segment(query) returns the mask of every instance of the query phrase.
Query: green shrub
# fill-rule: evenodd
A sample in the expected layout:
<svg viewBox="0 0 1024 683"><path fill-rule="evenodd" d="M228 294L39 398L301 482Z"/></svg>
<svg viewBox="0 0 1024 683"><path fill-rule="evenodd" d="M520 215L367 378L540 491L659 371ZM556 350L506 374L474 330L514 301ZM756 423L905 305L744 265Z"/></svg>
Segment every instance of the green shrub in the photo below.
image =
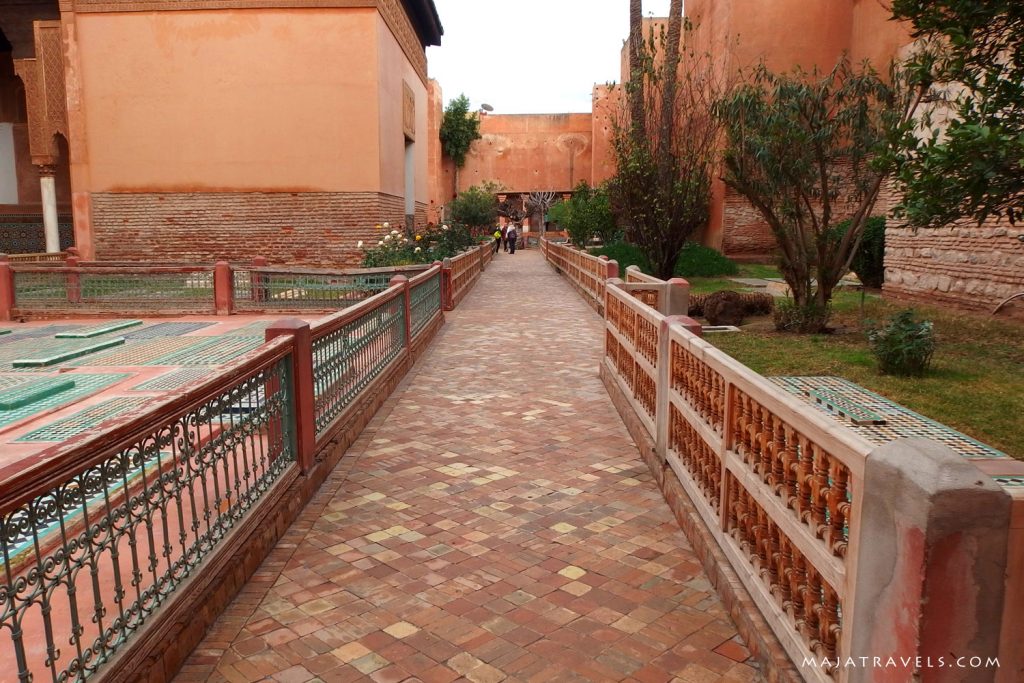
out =
<svg viewBox="0 0 1024 683"><path fill-rule="evenodd" d="M824 331L831 316L831 309L829 305L821 306L814 301L809 302L803 306L798 305L792 298L776 300L773 312L773 319L776 331L803 333L815 333Z"/></svg>
<svg viewBox="0 0 1024 683"><path fill-rule="evenodd" d="M459 193L457 197L450 204L451 217L453 222L467 225L474 228L488 228L493 226L497 223L498 215L498 202L493 185L486 184L479 186L473 186Z"/></svg>
<svg viewBox="0 0 1024 683"><path fill-rule="evenodd" d="M597 248L591 250L590 253L598 256L605 255L611 260L618 261L620 277L624 278L626 268L631 265L638 265L643 272L650 273L649 265L646 257L639 247L630 243L619 241Z"/></svg>
<svg viewBox="0 0 1024 683"><path fill-rule="evenodd" d="M603 187L592 188L584 180L575 187L569 200L553 205L549 212L551 220L557 222L560 228L566 231L571 242L584 249L591 239L596 236L606 245L611 244L619 233L610 205L607 193Z"/></svg>
<svg viewBox="0 0 1024 683"><path fill-rule="evenodd" d="M868 331L868 338L872 351L878 361L880 373L901 376L923 376L929 367L935 348L935 336L932 321L917 320L912 309L908 309L891 317L887 325Z"/></svg>
<svg viewBox="0 0 1024 683"><path fill-rule="evenodd" d="M475 244L475 239L467 227L459 224L436 226L416 230L411 237L391 228L388 223L379 226L380 234L376 244L367 246L361 241L358 246L363 249L363 257L362 266L367 268L430 263L457 255L467 248Z"/></svg>
<svg viewBox="0 0 1024 683"><path fill-rule="evenodd" d="M865 286L876 289L881 288L884 282L885 220L884 216L872 216L866 221L860 244L851 262L851 269ZM850 220L846 220L836 224L833 228L838 238L842 237L850 227Z"/></svg>
<svg viewBox="0 0 1024 683"><path fill-rule="evenodd" d="M738 274L738 265L727 258L718 251L695 242L686 242L677 260L673 275L681 277L715 277Z"/></svg>

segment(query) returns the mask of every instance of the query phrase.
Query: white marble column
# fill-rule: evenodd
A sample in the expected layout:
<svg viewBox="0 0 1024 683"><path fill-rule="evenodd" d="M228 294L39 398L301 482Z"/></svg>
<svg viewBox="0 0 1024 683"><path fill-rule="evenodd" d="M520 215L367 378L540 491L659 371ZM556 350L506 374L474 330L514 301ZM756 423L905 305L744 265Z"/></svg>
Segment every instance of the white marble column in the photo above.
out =
<svg viewBox="0 0 1024 683"><path fill-rule="evenodd" d="M58 219L56 199L55 170L53 166L38 166L40 177L40 182L43 211L44 234L47 253L55 253L60 251L60 243L58 225Z"/></svg>

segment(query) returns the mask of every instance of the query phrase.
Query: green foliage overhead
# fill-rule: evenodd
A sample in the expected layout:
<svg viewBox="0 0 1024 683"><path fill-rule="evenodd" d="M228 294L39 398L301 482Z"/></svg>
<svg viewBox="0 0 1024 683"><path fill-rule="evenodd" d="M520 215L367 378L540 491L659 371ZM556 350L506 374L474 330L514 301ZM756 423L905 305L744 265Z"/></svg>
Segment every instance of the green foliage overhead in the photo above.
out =
<svg viewBox="0 0 1024 683"><path fill-rule="evenodd" d="M440 137L444 153L453 160L457 168L461 168L465 163L466 156L473 142L481 137L479 130L480 122L476 112L470 112L470 100L462 93L458 98L450 101L444 112L440 128Z"/></svg>
<svg viewBox="0 0 1024 683"><path fill-rule="evenodd" d="M911 89L902 87L903 80L894 72L896 87L890 87L867 65L855 71L844 56L830 73L805 73L775 74L762 65L754 71L752 80L718 103L715 111L727 128L724 181L754 204L771 229L780 250L780 270L792 292L799 319L812 326L802 331L814 332L813 325L823 324L835 284L847 273L883 182L892 169L882 161L891 140L908 127L915 101ZM836 223L848 217L849 227L841 230Z"/></svg>
<svg viewBox="0 0 1024 683"><path fill-rule="evenodd" d="M591 188L584 180L574 190L570 199L552 206L550 210L550 218L558 223L561 228L567 232L572 243L582 248L586 246L592 237L596 236L600 238L603 244L609 244L615 240L618 230L611 208L608 195L604 188Z"/></svg>
<svg viewBox="0 0 1024 683"><path fill-rule="evenodd" d="M926 82L936 81L931 90L932 101L921 120L926 132L910 131L903 138L902 150L896 155L900 168L897 176L905 195L900 209L914 226L937 227L966 216L981 222L990 216L1006 216L1012 223L1024 216L1024 2L1017 0L892 0L894 18L911 22L914 36L931 44L933 49L920 52L910 63Z"/></svg>
<svg viewBox="0 0 1024 683"><path fill-rule="evenodd" d="M490 187L483 186L473 186L459 194L451 203L450 210L453 221L475 228L487 228L496 224L498 216L498 202L495 194Z"/></svg>

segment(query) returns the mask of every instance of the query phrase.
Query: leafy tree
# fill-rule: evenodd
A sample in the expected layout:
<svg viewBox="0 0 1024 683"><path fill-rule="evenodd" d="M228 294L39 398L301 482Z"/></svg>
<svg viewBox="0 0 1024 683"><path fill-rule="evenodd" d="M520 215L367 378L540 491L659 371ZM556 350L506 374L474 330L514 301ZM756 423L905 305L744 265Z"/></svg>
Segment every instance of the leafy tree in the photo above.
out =
<svg viewBox="0 0 1024 683"><path fill-rule="evenodd" d="M463 93L457 98L450 101L444 112L439 134L442 144L443 152L452 159L455 165L455 187L457 192L459 185L459 170L464 166L467 153L474 141L481 138L479 131L480 122L476 112L470 112L470 101Z"/></svg>
<svg viewBox="0 0 1024 683"><path fill-rule="evenodd" d="M495 194L490 187L474 186L462 192L452 201L451 208L452 220L474 228L492 227L496 222L498 215L498 203Z"/></svg>
<svg viewBox="0 0 1024 683"><path fill-rule="evenodd" d="M642 39L639 1L631 0L631 18L629 46L630 80L625 86L626 111L613 123L611 145L618 172L607 187L612 206L622 223L628 226L626 236L643 250L656 276L670 278L679 253L688 238L707 221L710 202L711 172L717 156L716 145L720 128L711 113L711 105L722 87L712 78L709 60L690 51L683 52L682 30L690 28L683 20L681 0L672 0L667 31ZM659 52L665 58L659 62L655 57Z"/></svg>
<svg viewBox="0 0 1024 683"><path fill-rule="evenodd" d="M892 137L905 130L920 96L903 87L904 79L894 72L895 86L888 86L868 65L854 71L844 56L829 74L796 72L776 75L762 65L754 71L752 80L718 103L715 111L726 127L727 143L724 158L724 181L751 202L771 228L780 250L780 270L792 292L797 331L818 331L826 325L833 289L849 269L883 182L892 169L878 155L885 152ZM850 227L836 225L847 218Z"/></svg>
<svg viewBox="0 0 1024 683"><path fill-rule="evenodd" d="M925 78L934 78L938 85L932 89L934 101L921 118L921 129L906 132L902 151L896 155L900 168L897 176L905 195L900 209L915 226L940 226L966 216L981 222L990 216L1005 216L1011 223L1024 216L1024 3L1016 0L892 0L893 18L909 21L915 36L935 49L921 52L910 62Z"/></svg>
<svg viewBox="0 0 1024 683"><path fill-rule="evenodd" d="M592 237L598 235L605 246L611 244L618 233L618 229L607 192L602 188L592 188L584 181L575 188L570 199L551 207L551 217L567 232L572 243L582 248L586 247Z"/></svg>

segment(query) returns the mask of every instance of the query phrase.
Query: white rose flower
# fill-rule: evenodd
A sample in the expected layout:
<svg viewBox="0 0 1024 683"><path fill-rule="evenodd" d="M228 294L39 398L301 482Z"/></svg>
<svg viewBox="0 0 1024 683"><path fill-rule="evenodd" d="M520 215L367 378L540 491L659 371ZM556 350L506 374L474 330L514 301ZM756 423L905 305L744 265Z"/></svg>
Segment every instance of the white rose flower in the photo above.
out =
<svg viewBox="0 0 1024 683"><path fill-rule="evenodd" d="M378 246L381 246L385 243L382 241L378 241Z"/></svg>
<svg viewBox="0 0 1024 683"><path fill-rule="evenodd" d="M392 235L385 235L384 237L384 241L390 241L392 237L390 236Z"/></svg>
<svg viewBox="0 0 1024 683"><path fill-rule="evenodd" d="M362 248L363 246L363 241L361 240L359 240L357 244L357 248Z"/></svg>
<svg viewBox="0 0 1024 683"><path fill-rule="evenodd" d="M393 230L389 233L392 235L398 235L400 234L399 231L395 230Z"/></svg>
<svg viewBox="0 0 1024 683"><path fill-rule="evenodd" d="M449 228L449 226L445 224L441 226L443 231L447 231Z"/></svg>
<svg viewBox="0 0 1024 683"><path fill-rule="evenodd" d="M414 251L416 253L422 252L421 251L421 247L416 247Z"/></svg>
<svg viewBox="0 0 1024 683"><path fill-rule="evenodd" d="M384 222L383 224L383 228L387 230L390 226L389 222Z"/></svg>

